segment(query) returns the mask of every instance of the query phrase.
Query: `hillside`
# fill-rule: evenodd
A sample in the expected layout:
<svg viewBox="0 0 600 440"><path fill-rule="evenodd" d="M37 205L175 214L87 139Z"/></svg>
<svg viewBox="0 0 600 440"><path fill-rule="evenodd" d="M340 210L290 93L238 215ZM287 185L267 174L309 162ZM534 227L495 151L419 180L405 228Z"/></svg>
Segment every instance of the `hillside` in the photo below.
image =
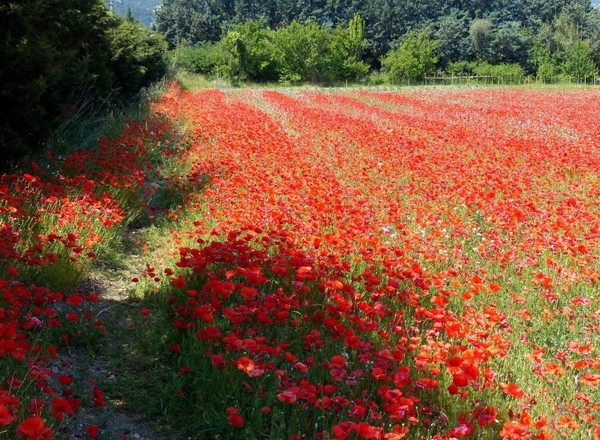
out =
<svg viewBox="0 0 600 440"><path fill-rule="evenodd" d="M156 8L161 4L161 0L108 0L107 3L109 7L116 13L122 16L126 16L128 8L131 10L134 18L146 27L151 27L155 20L156 15L155 12Z"/></svg>

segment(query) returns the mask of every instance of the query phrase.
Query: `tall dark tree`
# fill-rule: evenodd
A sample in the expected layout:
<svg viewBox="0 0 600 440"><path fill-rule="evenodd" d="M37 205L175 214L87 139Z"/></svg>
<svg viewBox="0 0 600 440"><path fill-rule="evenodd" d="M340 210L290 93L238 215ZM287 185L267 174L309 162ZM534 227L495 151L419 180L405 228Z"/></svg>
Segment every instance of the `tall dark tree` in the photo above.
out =
<svg viewBox="0 0 600 440"><path fill-rule="evenodd" d="M600 69L600 5L598 8L594 8L588 15L588 24L587 29L588 35L592 49L592 57L597 67Z"/></svg>
<svg viewBox="0 0 600 440"><path fill-rule="evenodd" d="M564 2L563 0L522 0L521 15L517 18L528 28L537 31L542 24L552 23L558 16L562 10Z"/></svg>
<svg viewBox="0 0 600 440"><path fill-rule="evenodd" d="M111 97L130 95L147 83L151 75L153 80L165 73L165 65L156 60L163 57L165 49L160 47L161 36L142 29L139 24L126 21L109 12L101 0L11 0L0 3L0 106L0 166L9 159L18 157L43 147L52 133L69 118L88 110ZM130 38L117 39L115 31L126 25L131 27ZM121 55L128 51L134 55L135 62L126 66L115 60L127 59ZM131 72L128 68L134 69L137 81L124 80ZM146 44L146 50L139 50L141 44ZM154 54L150 57L145 56L150 52Z"/></svg>
<svg viewBox="0 0 600 440"><path fill-rule="evenodd" d="M171 0L163 2L162 6L157 10L156 23L157 30L163 34L170 45L174 47L182 42L193 44L209 41L217 41L222 35L222 28L234 15L233 4L229 5L216 0Z"/></svg>
<svg viewBox="0 0 600 440"><path fill-rule="evenodd" d="M433 25L434 31L433 37L439 42L439 46L440 60L443 67L452 62L472 59L474 53L469 34L470 20L468 16L463 12L456 9L452 9L445 15L439 18Z"/></svg>
<svg viewBox="0 0 600 440"><path fill-rule="evenodd" d="M104 5L98 0L15 0L0 4L0 123L0 161L24 154L41 145L60 122L80 101L86 100L92 88L98 90L110 89L112 78L108 59L100 54L109 53L110 49L105 31L111 24Z"/></svg>
<svg viewBox="0 0 600 440"><path fill-rule="evenodd" d="M161 0L105 0L110 9L117 14L123 17L127 17L127 11L130 10L134 18L146 27L151 28L155 20L155 11L161 3Z"/></svg>

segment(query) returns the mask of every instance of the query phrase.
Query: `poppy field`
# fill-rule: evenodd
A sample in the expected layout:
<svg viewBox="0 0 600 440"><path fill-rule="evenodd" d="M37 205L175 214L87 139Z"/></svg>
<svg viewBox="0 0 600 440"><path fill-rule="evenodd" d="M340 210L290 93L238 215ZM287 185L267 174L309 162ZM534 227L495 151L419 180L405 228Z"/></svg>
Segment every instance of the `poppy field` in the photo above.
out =
<svg viewBox="0 0 600 440"><path fill-rule="evenodd" d="M154 114L142 123L127 125L121 137L100 141L100 152L76 152L67 158L49 157L54 173L35 163L30 170L3 175L0 186L0 431L16 438L40 439L65 437L64 421L86 406L101 409L105 403L101 384L77 388L59 353L67 347L100 337L108 331L95 309L99 294L77 290L95 263L134 219L144 218L149 232L139 254L146 269L124 280L137 300L135 327L140 349L152 362L144 390L146 411L187 438L270 439L509 439L600 438L600 122L600 92L593 88L430 88L391 92L368 90L206 90L189 93L173 83L153 107ZM85 428L87 437L104 438L100 421Z"/></svg>

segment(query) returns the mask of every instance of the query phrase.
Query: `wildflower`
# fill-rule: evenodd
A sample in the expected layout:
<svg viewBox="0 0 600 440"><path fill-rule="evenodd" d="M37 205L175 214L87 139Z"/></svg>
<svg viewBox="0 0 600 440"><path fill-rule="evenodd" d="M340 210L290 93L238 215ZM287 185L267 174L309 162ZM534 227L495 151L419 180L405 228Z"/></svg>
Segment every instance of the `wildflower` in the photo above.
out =
<svg viewBox="0 0 600 440"><path fill-rule="evenodd" d="M85 429L85 432L91 437L89 438L96 439L98 436L100 431L98 425L96 424L92 424Z"/></svg>
<svg viewBox="0 0 600 440"><path fill-rule="evenodd" d="M14 421L16 420L16 417L12 414L10 409L6 406L5 405L0 403L0 426L5 426L9 425Z"/></svg>
<svg viewBox="0 0 600 440"><path fill-rule="evenodd" d="M297 398L297 396L293 391L287 390L282 392L277 395L277 398L280 402L292 404L296 402Z"/></svg>
<svg viewBox="0 0 600 440"><path fill-rule="evenodd" d="M45 421L41 418L36 416L34 417L30 417L26 419L18 426L17 431L17 435L26 438L26 440L48 440L52 438L52 431L48 426L47 428Z"/></svg>
<svg viewBox="0 0 600 440"><path fill-rule="evenodd" d="M226 409L228 425L229 424L235 428L239 428L242 427L245 423L245 421L243 417L239 414L239 410L237 408L233 407L229 407Z"/></svg>

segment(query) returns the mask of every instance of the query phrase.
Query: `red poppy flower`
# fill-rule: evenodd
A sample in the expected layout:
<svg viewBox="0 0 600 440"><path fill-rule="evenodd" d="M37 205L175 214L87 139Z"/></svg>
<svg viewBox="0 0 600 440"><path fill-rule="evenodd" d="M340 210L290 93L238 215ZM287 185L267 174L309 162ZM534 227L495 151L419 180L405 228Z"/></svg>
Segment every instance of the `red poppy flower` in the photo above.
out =
<svg viewBox="0 0 600 440"><path fill-rule="evenodd" d="M18 426L17 431L17 435L24 437L28 440L48 440L52 438L52 430L48 427L47 427L45 422L42 418L35 416L37 417L30 417L26 419Z"/></svg>
<svg viewBox="0 0 600 440"><path fill-rule="evenodd" d="M85 432L91 437L89 438L95 439L97 438L100 432L99 428L97 424L92 424L85 429Z"/></svg>
<svg viewBox="0 0 600 440"><path fill-rule="evenodd" d="M15 422L16 418L11 412L10 409L3 404L0 403L0 426L5 426L10 425L14 420Z"/></svg>
<svg viewBox="0 0 600 440"><path fill-rule="evenodd" d="M297 396L293 391L287 390L282 392L277 395L277 399L281 402L285 403L292 404L296 402L298 397Z"/></svg>

